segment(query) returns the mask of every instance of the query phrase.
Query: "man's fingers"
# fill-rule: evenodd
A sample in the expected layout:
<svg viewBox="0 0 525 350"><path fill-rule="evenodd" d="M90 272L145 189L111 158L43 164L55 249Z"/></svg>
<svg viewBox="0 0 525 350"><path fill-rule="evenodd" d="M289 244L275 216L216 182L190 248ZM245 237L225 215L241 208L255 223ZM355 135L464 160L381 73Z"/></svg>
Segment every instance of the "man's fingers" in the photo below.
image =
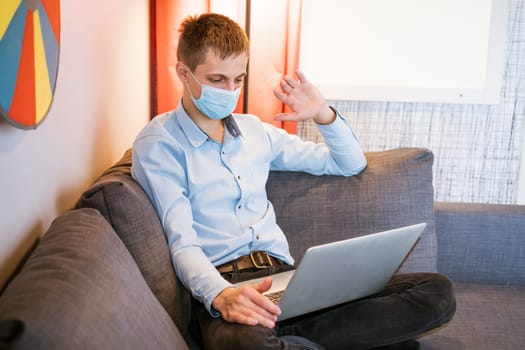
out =
<svg viewBox="0 0 525 350"><path fill-rule="evenodd" d="M272 285L272 281L271 277L266 277L261 283L254 285L254 290L248 290L247 293L249 293L247 296L257 309L257 312L265 317L270 319L275 320L276 316L280 315L281 311L279 307L262 294L270 289Z"/></svg>
<svg viewBox="0 0 525 350"><path fill-rule="evenodd" d="M280 314L280 309L253 287L246 286L238 288L240 294L235 303L223 316L228 321L251 325L260 324L266 327L273 328L277 319L277 315ZM269 283L267 282L263 282L262 284ZM261 284L256 285L260 286Z"/></svg>
<svg viewBox="0 0 525 350"><path fill-rule="evenodd" d="M261 325L268 328L274 328L275 326L275 320L270 319L262 317L258 314L254 313L250 313L245 315L243 314L239 314L237 318L233 318L232 320L227 320L230 322L234 322L253 326L257 325Z"/></svg>
<svg viewBox="0 0 525 350"><path fill-rule="evenodd" d="M286 100L287 96L286 94L278 90L279 89L274 89L273 91L275 96L282 102L284 102Z"/></svg>
<svg viewBox="0 0 525 350"><path fill-rule="evenodd" d="M297 87L298 86L300 82L295 79L292 77L288 75L286 75L283 80L282 82L286 82L292 89Z"/></svg>
<svg viewBox="0 0 525 350"><path fill-rule="evenodd" d="M279 121L297 121L297 117L296 113L280 113L274 117L274 120Z"/></svg>
<svg viewBox="0 0 525 350"><path fill-rule="evenodd" d="M281 80L280 82L280 86L283 91L287 94L290 94L293 90L295 86L296 85L293 85L286 80Z"/></svg>
<svg viewBox="0 0 525 350"><path fill-rule="evenodd" d="M299 70L298 71L297 69L296 74L298 78L300 83L304 83L308 82L308 81L305 75Z"/></svg>

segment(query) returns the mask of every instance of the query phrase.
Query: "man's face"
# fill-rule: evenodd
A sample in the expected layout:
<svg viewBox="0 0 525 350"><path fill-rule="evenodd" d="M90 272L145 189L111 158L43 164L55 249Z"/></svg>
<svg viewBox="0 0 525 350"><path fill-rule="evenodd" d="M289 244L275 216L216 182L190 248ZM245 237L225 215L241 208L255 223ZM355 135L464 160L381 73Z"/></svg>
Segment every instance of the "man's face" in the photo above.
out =
<svg viewBox="0 0 525 350"><path fill-rule="evenodd" d="M206 57L202 64L197 65L193 73L194 77L202 84L232 91L242 86L246 73L248 58L246 54L240 54L236 56L232 56L222 59L212 50L207 50ZM188 73L188 82L192 93L195 98L200 98L201 90L200 85Z"/></svg>

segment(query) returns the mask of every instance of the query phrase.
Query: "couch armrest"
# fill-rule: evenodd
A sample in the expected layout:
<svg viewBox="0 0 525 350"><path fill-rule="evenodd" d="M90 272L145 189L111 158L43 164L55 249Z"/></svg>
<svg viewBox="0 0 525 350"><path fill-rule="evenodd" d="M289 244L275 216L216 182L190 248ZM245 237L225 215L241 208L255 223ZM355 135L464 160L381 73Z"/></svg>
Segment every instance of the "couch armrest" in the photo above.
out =
<svg viewBox="0 0 525 350"><path fill-rule="evenodd" d="M10 283L0 297L0 326L15 322L24 327L12 345L0 340L0 348L19 349L119 349L124 348L149 349L188 349L187 345L168 314L155 297L142 276L135 262L122 242L102 215L96 210L86 208L68 212L56 218L17 276Z"/></svg>
<svg viewBox="0 0 525 350"><path fill-rule="evenodd" d="M520 205L481 204L436 202L435 206L436 228L438 243L438 271L447 275L454 280L464 282L518 285L525 285L525 206Z"/></svg>

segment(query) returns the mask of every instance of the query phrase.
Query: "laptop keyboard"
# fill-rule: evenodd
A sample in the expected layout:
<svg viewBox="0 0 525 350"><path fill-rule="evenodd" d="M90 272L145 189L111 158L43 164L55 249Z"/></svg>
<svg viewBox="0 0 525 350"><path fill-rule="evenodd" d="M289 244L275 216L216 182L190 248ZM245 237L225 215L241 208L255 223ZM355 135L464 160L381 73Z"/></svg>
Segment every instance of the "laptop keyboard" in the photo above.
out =
<svg viewBox="0 0 525 350"><path fill-rule="evenodd" d="M272 292L274 293L265 294L265 296L269 298L273 303L277 305L279 302L284 292L284 290L280 290L282 291Z"/></svg>

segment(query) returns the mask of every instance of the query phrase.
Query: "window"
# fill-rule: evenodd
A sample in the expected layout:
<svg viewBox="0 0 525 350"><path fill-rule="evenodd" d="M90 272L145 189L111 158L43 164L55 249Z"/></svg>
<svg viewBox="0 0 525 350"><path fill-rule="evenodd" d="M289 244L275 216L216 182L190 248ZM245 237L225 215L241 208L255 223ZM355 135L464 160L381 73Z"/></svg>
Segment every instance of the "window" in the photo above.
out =
<svg viewBox="0 0 525 350"><path fill-rule="evenodd" d="M504 60L507 6L503 0L323 0L321 7L318 0L303 0L300 63L301 69L321 90L327 99L351 100L495 104L499 102Z"/></svg>

